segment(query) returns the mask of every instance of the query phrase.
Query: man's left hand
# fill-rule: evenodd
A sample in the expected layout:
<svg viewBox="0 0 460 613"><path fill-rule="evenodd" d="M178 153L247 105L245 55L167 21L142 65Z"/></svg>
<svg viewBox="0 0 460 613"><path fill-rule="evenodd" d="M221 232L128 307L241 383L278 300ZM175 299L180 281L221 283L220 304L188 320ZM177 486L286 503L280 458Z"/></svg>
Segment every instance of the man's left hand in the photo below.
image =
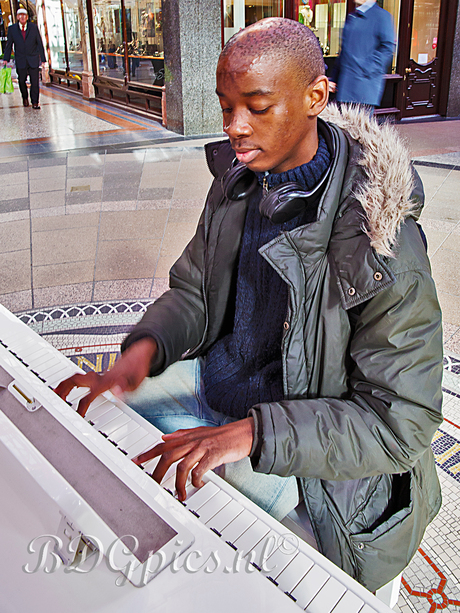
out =
<svg viewBox="0 0 460 613"><path fill-rule="evenodd" d="M254 435L254 419L250 417L218 427L203 427L180 430L170 434L163 435L163 442L133 459L137 465L142 464L156 457L161 456L152 476L159 484L173 463L178 462L176 469L176 489L179 500L184 501L186 497L185 483L191 471L192 483L195 487L203 487L202 477L207 471L226 463L238 461L249 455L252 446Z"/></svg>

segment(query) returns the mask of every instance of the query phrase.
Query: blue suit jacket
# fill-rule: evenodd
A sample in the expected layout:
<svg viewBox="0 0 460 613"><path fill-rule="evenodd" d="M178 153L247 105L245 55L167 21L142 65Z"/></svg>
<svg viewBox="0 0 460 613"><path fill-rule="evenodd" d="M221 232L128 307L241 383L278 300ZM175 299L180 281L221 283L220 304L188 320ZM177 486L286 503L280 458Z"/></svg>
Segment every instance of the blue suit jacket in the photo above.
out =
<svg viewBox="0 0 460 613"><path fill-rule="evenodd" d="M337 100L341 102L353 102L379 106L382 97L384 86L384 76L390 64L395 48L395 34L391 15L376 4L363 14L357 11L348 15L343 29L341 50L330 78L337 83Z"/></svg>
<svg viewBox="0 0 460 613"><path fill-rule="evenodd" d="M27 23L26 37L24 41L18 22L8 27L7 42L5 49L4 56L4 61L10 61L11 57L12 47L14 43L15 60L16 68L23 69L28 67L33 68L38 68L41 59L42 63L46 61L44 49L38 27L32 23Z"/></svg>

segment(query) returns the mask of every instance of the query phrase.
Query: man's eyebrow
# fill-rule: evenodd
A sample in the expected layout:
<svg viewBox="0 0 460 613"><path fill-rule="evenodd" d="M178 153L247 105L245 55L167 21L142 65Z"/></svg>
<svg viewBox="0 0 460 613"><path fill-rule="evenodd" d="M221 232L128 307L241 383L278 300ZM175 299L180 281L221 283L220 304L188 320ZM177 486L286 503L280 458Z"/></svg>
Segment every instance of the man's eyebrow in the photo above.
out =
<svg viewBox="0 0 460 613"><path fill-rule="evenodd" d="M247 97L247 98L255 96L268 96L273 95L273 91L266 89L258 89L248 92L244 92L241 94L243 97ZM225 97L225 94L219 92L216 88L215 92L218 97Z"/></svg>

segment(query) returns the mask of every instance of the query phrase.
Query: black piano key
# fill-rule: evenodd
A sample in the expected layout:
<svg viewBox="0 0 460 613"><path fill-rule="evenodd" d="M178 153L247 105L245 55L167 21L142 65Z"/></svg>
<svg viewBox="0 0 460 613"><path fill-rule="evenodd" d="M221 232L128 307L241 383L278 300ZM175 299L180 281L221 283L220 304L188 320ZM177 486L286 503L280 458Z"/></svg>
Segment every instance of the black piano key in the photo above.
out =
<svg viewBox="0 0 460 613"><path fill-rule="evenodd" d="M286 595L295 602L297 602L297 599L289 592L285 591L284 594Z"/></svg>
<svg viewBox="0 0 460 613"><path fill-rule="evenodd" d="M99 430L99 433L104 437L108 439L108 435L105 433Z"/></svg>
<svg viewBox="0 0 460 613"><path fill-rule="evenodd" d="M278 586L279 585L277 581L273 578L271 576L267 576L267 579L272 582L275 586Z"/></svg>
<svg viewBox="0 0 460 613"><path fill-rule="evenodd" d="M89 420L88 423L92 426L94 426L94 422L91 420Z"/></svg>
<svg viewBox="0 0 460 613"><path fill-rule="evenodd" d="M260 573L261 570L261 566L260 568L255 562L251 562L252 566L257 569Z"/></svg>
<svg viewBox="0 0 460 613"><path fill-rule="evenodd" d="M218 530L214 528L210 528L217 536L222 537L222 535Z"/></svg>
<svg viewBox="0 0 460 613"><path fill-rule="evenodd" d="M119 451L121 451L124 455L128 455L128 452L125 450L119 447L118 446Z"/></svg>
<svg viewBox="0 0 460 613"><path fill-rule="evenodd" d="M231 541L225 541L227 545L228 545L233 549L236 551L237 551L237 546L232 543Z"/></svg>
<svg viewBox="0 0 460 613"><path fill-rule="evenodd" d="M196 510L190 509L188 510L192 513L192 514L198 518L201 516L195 511Z"/></svg>
<svg viewBox="0 0 460 613"><path fill-rule="evenodd" d="M110 443L111 443L116 447L118 447L118 443L115 441L111 439L108 439Z"/></svg>

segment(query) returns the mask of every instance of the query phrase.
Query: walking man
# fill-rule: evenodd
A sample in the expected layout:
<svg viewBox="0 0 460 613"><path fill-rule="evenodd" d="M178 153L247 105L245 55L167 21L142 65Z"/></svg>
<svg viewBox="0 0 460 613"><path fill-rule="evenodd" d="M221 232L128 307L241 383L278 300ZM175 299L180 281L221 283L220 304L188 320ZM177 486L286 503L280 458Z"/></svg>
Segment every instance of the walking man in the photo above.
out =
<svg viewBox="0 0 460 613"><path fill-rule="evenodd" d="M15 62L19 85L23 101L25 107L29 106L28 91L26 83L27 76L29 75L31 87L30 97L34 109L40 109L39 100L39 69L40 63L46 61L44 49L40 34L37 26L32 23L28 23L28 14L27 10L23 8L19 8L17 12L17 23L8 27L7 42L4 55L4 66L10 61L13 45L14 45Z"/></svg>

